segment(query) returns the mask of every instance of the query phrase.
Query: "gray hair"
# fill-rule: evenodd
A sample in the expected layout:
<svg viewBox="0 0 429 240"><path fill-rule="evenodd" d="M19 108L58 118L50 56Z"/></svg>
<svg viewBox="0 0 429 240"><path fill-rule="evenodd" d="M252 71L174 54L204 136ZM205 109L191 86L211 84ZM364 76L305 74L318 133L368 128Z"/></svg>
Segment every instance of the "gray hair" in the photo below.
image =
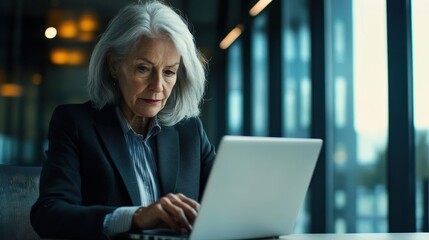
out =
<svg viewBox="0 0 429 240"><path fill-rule="evenodd" d="M136 44L142 36L151 37L167 36L171 39L181 57L181 64L179 68L176 83L165 106L158 114L158 118L161 124L169 126L173 125L184 119L191 117L198 116L200 111L199 106L204 94L206 77L205 61L195 45L194 38L188 27L186 20L183 18L171 8L157 1L151 1L143 4L139 3L129 5L123 8L118 14L109 24L106 30L101 36L92 53L89 65L88 86L89 95L92 102L98 110L109 104L114 104L118 102L120 98L119 88L114 86L110 73L107 56L110 52L113 58L119 61L125 57L128 53Z"/></svg>

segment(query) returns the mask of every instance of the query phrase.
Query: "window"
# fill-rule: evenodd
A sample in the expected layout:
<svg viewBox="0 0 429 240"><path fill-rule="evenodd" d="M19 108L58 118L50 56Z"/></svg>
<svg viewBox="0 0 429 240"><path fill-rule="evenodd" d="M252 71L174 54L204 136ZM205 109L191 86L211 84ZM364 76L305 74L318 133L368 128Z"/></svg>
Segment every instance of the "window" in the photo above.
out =
<svg viewBox="0 0 429 240"><path fill-rule="evenodd" d="M267 67L268 59L268 50L267 23L267 17L265 13L262 13L257 16L254 21L253 30L251 38L251 70L252 92L251 96L252 102L251 101L252 113L252 123L251 130L253 135L263 136L268 134L268 65Z"/></svg>
<svg viewBox="0 0 429 240"><path fill-rule="evenodd" d="M386 147L388 119L387 90L387 72L386 5L385 0L328 0L326 18L327 40L327 76L328 90L331 94L328 103L333 111L327 126L328 135L332 138L327 146L327 161L331 166L332 172L328 172L327 176L333 176L329 182L334 186L326 186L333 189L333 194L328 202L332 208L332 224L328 226L328 231L341 232L387 232L387 197L385 179L385 151Z"/></svg>
<svg viewBox="0 0 429 240"><path fill-rule="evenodd" d="M311 106L311 85L309 76L310 68L310 36L308 18L308 11L306 1L287 0L283 2L283 21L282 44L283 48L282 52L283 82L283 105L283 135L289 137L308 137L309 133Z"/></svg>
<svg viewBox="0 0 429 240"><path fill-rule="evenodd" d="M311 106L311 93L310 66L310 37L308 9L307 1L297 0L284 0L282 3L282 32L281 36L282 40L282 97L283 104L282 115L282 135L286 137L309 137ZM308 232L310 216L308 205L310 193L308 193L297 220L295 232Z"/></svg>
<svg viewBox="0 0 429 240"><path fill-rule="evenodd" d="M242 133L243 121L243 90L242 83L243 79L242 72L242 60L241 56L242 48L241 41L237 41L232 45L228 51L227 83L228 91L228 131L229 134L238 135Z"/></svg>
<svg viewBox="0 0 429 240"><path fill-rule="evenodd" d="M429 114L427 108L427 104L429 101L429 71L427 63L427 56L429 56L429 35L427 28L429 25L429 16L427 13L429 10L429 2L425 0L412 0L412 27L413 63L414 107L415 143L416 150L415 154L416 158L416 221L417 231L429 231L428 222L428 216L429 212L428 208L429 174L429 135Z"/></svg>

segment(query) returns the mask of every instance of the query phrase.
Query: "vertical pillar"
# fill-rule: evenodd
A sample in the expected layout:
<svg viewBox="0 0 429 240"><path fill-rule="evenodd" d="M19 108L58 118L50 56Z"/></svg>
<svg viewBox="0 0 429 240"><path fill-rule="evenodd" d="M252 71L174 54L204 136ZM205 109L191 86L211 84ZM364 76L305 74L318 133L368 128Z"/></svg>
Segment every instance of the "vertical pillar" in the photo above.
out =
<svg viewBox="0 0 429 240"><path fill-rule="evenodd" d="M387 0L387 17L388 61L389 119L388 137L387 166L388 177L387 184L389 197L388 198L388 224L389 232L412 232L416 231L415 176L415 152L413 115L412 54L411 27L411 7L410 0Z"/></svg>

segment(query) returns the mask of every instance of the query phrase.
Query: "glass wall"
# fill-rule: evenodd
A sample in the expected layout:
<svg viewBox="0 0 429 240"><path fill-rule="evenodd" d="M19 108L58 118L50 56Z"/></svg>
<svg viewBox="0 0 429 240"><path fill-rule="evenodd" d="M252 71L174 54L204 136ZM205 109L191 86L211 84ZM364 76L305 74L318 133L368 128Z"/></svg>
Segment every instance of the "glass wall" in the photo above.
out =
<svg viewBox="0 0 429 240"><path fill-rule="evenodd" d="M308 8L307 1L284 0L282 7L283 11L282 18L283 23L282 42L282 72L283 92L282 96L283 106L282 112L283 116L283 136L294 137L308 137L309 133L311 110L311 89L310 68L310 38Z"/></svg>
<svg viewBox="0 0 429 240"><path fill-rule="evenodd" d="M228 90L227 95L228 117L228 134L237 135L242 134L243 126L243 82L242 59L242 45L240 39L231 46L227 54L228 56L227 61L227 84Z"/></svg>
<svg viewBox="0 0 429 240"><path fill-rule="evenodd" d="M268 52L267 17L265 13L260 13L254 20L252 28L251 45L251 85L252 93L251 91L252 122L251 131L252 135L256 135L263 136L268 135L268 92L269 94L268 84L269 80L268 75L268 60L269 56Z"/></svg>
<svg viewBox="0 0 429 240"><path fill-rule="evenodd" d="M325 61L316 63L325 66L326 90L326 125L318 128L327 130L324 145L327 168L322 170L326 173L326 212L319 213L327 220L322 227L326 232L388 232L388 228L387 159L387 151L389 104L396 105L388 102L387 15L386 0L326 0L324 12L325 16ZM315 2L295 0L282 0L281 54L281 81L282 93L280 99L282 125L281 135L287 137L311 137L311 126L320 123L311 121L311 97L313 92L322 90L312 88L312 80L309 73L316 66L309 66L312 61L310 36L314 39L309 27L309 19L313 18L307 12ZM414 85L414 123L416 131L416 223L418 231L429 231L428 217L429 189L429 119L426 108L429 75L426 58L429 54L429 35L426 29L429 24L427 13L429 7L426 0L412 0L413 65ZM267 101L271 89L267 89L268 83L277 79L267 79L277 75L268 73L267 66L276 55L268 51L271 39L267 39L266 28L272 31L274 23L267 21L264 14L271 14L269 10L251 20L250 41L250 66L243 66L242 70L250 68L250 102L242 101L243 108L251 107L251 135L267 135L268 116L273 112L268 112ZM296 232L310 232L311 214L308 210L309 200L307 199L299 216ZM232 56L237 49L231 48L228 53ZM316 197L309 192L307 196ZM231 117L230 121L239 118Z"/></svg>
<svg viewBox="0 0 429 240"><path fill-rule="evenodd" d="M282 0L282 35L281 33L282 42L282 100L281 98L283 108L281 112L283 121L282 128L282 136L304 138L310 136L309 132L311 111L311 89L310 68L310 35L308 2L304 0ZM309 227L310 215L308 207L308 199L310 195L309 193L300 211L294 232L309 232Z"/></svg>
<svg viewBox="0 0 429 240"><path fill-rule="evenodd" d="M333 111L327 126L328 136L332 137L331 144L327 146L328 164L332 164L332 173L327 172L333 184L333 194L331 203L332 218L331 232L387 232L387 200L385 178L385 154L387 135L387 62L386 19L386 4L384 0L329 0L326 7L327 51L327 73L328 91L332 93L328 96L330 105Z"/></svg>
<svg viewBox="0 0 429 240"><path fill-rule="evenodd" d="M429 70L428 66L429 46L429 32L427 31L429 24L429 15L427 14L429 10L429 1L423 0L412 0L412 11L413 67L414 105L414 116L416 156L416 225L418 231L429 231L428 223L429 211L428 207L429 201L428 195L429 187L429 138L429 113L428 109L429 95Z"/></svg>
<svg viewBox="0 0 429 240"><path fill-rule="evenodd" d="M385 0L354 0L353 5L354 65L354 106L355 120L357 164L359 169L357 185L357 213L356 232L387 232L387 209L386 176L385 170L386 166L386 147L388 122L387 63L387 51L386 4Z"/></svg>

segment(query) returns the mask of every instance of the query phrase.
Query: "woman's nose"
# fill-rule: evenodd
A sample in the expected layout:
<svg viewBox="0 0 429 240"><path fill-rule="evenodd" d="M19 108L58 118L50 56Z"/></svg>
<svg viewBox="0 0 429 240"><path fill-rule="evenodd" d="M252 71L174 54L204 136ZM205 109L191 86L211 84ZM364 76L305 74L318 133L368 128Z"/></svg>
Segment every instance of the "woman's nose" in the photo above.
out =
<svg viewBox="0 0 429 240"><path fill-rule="evenodd" d="M162 83L163 81L162 73L158 73L154 72L152 75L150 85L150 90L156 92L161 92L163 89Z"/></svg>

